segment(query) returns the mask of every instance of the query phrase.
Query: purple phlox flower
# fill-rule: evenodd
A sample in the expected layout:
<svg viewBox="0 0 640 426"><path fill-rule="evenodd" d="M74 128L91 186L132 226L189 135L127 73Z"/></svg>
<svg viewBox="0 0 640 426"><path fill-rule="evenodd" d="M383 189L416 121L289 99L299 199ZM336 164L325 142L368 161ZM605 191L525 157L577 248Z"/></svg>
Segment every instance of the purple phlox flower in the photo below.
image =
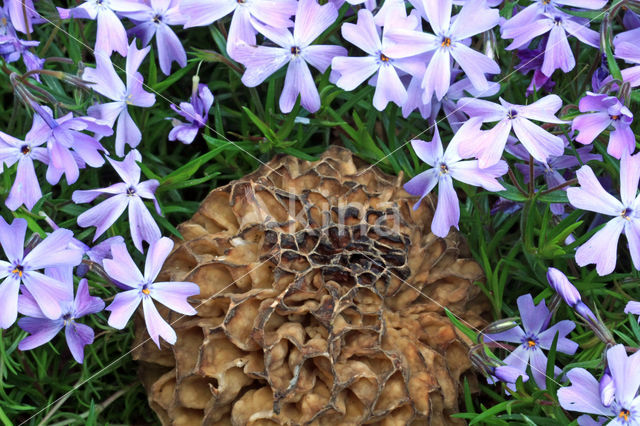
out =
<svg viewBox="0 0 640 426"><path fill-rule="evenodd" d="M185 102L181 102L178 108L171 103L170 107L188 122L184 123L175 119L173 121L173 127L169 134L169 140L172 141L178 140L185 144L191 144L195 138L199 130L206 125L208 118L208 113L213 103L214 97L206 84L198 84L197 89L193 92L189 103Z"/></svg>
<svg viewBox="0 0 640 426"><path fill-rule="evenodd" d="M526 97L530 96L533 92L539 92L543 90L549 92L555 85L551 78L545 75L541 70L544 58L543 54L544 50L540 48L541 49L520 49L516 52L521 62L514 68L525 75L531 71L533 71L532 79L526 91Z"/></svg>
<svg viewBox="0 0 640 426"><path fill-rule="evenodd" d="M17 3L21 5L21 2L5 2L5 6L0 9L0 55L5 61L9 63L17 61L21 56L28 72L37 69L42 69L45 59L41 59L29 50L30 47L34 47L39 45L39 41L27 41L19 39L13 24L9 16L10 12L7 8L12 4ZM36 74L31 77L40 82L40 75ZM26 4L30 4L29 0Z"/></svg>
<svg viewBox="0 0 640 426"><path fill-rule="evenodd" d="M577 289L568 279L565 274L556 268L550 267L547 272L547 280L550 286L565 302L569 306L588 322L597 327L600 323L600 322L592 311L582 302L580 293Z"/></svg>
<svg viewBox="0 0 640 426"><path fill-rule="evenodd" d="M258 22L278 28L287 28L292 25L291 16L295 14L298 5L296 0L246 0L242 1L234 0L180 0L179 10L186 18L185 28L196 26L207 26L233 12L227 39L227 52L235 60L235 47L241 42L250 45L256 45L256 29L253 25Z"/></svg>
<svg viewBox="0 0 640 426"><path fill-rule="evenodd" d="M187 63L187 56L180 40L169 25L181 25L185 23L187 18L179 11L179 0L149 0L149 3L138 3L132 2L132 7L135 11L122 12L121 15L133 20L137 25L128 31L142 41L143 48L147 46L155 34L156 40L157 52L160 68L165 75L170 75L172 62L176 61L181 67L185 67Z"/></svg>
<svg viewBox="0 0 640 426"><path fill-rule="evenodd" d="M593 74L592 79L592 86L593 92L599 92L603 86L606 81L612 79L608 68L606 55L602 53L600 65Z"/></svg>
<svg viewBox="0 0 640 426"><path fill-rule="evenodd" d="M36 175L33 161L36 160L47 164L49 160L47 149L40 146L45 142L31 143L28 141L23 141L4 133L0 132L0 160L6 167L10 167L17 162L17 170L16 177L9 194L5 202L8 208L14 211L24 204L27 209L31 210L36 203L42 196L38 179Z"/></svg>
<svg viewBox="0 0 640 426"><path fill-rule="evenodd" d="M571 155L549 156L547 163L534 161L534 179L543 175L548 189L559 186L566 182L565 176L559 171L567 169L572 169L593 160L602 161L602 155L591 153L592 146L586 146L576 150L578 156ZM506 150L516 157L528 163L529 159L529 154L523 146L514 144L508 142ZM516 167L523 175L525 183L529 183L529 168L528 164L517 163ZM556 215L563 215L565 204L561 203L551 203L550 207L552 212ZM564 142L564 148L569 147L569 143L564 136L561 136ZM566 192L566 187L562 189Z"/></svg>
<svg viewBox="0 0 640 426"><path fill-rule="evenodd" d="M516 368L506 365L502 366L498 366L493 369L493 377L490 378L489 383L496 383L497 381L501 381L509 385L514 386L518 379L518 378L522 377L524 383L529 380L529 376L524 372Z"/></svg>
<svg viewBox="0 0 640 426"><path fill-rule="evenodd" d="M76 320L84 316L102 311L105 305L101 298L90 296L87 279L80 280L75 299L73 295L73 277L71 268L52 268L46 271L48 276L61 282L67 293L64 299L60 299L61 315L57 318L48 318L42 311L33 296L28 290L24 289L18 300L18 311L26 317L18 319L18 327L31 334L20 341L18 348L24 351L36 348L50 341L64 328L67 344L75 360L79 363L83 363L84 355L84 346L92 343L94 339L94 333L91 327L77 322Z"/></svg>
<svg viewBox="0 0 640 426"><path fill-rule="evenodd" d="M615 56L623 60L628 63L635 64L635 66L629 67L621 70L622 80L629 83L632 87L636 87L640 86L640 46L638 46L638 40L640 40L640 27L617 34L614 38L613 41ZM605 83L612 79L610 78Z"/></svg>
<svg viewBox="0 0 640 426"><path fill-rule="evenodd" d="M432 167L432 168L417 175L404 185L404 189L409 193L421 197L414 206L414 210L418 208L422 200L426 196L438 185L438 202L431 226L431 230L435 235L443 238L447 236L452 225L457 229L460 214L458 197L453 186L453 179L475 186L480 186L490 191L500 191L505 189L496 179L507 172L507 165L503 160L490 167L481 170L476 160L463 160L458 154L458 144L477 133L481 123L476 118L465 123L456 133L444 152L437 125L435 129L433 141L411 140L412 146L418 157Z"/></svg>
<svg viewBox="0 0 640 426"><path fill-rule="evenodd" d="M467 119L463 111L458 108L457 101L462 98L470 95L476 98L493 96L499 92L500 88L500 84L496 82L488 81L488 89L484 90L479 90L475 88L469 79L466 77L456 82L452 83L446 95L439 101L434 97L431 103L431 113L430 122L435 123L438 113L442 109L449 124L454 132L458 130Z"/></svg>
<svg viewBox="0 0 640 426"><path fill-rule="evenodd" d="M640 27L640 16L635 12L628 8L627 8L624 14L623 19L623 25L626 30L636 29Z"/></svg>
<svg viewBox="0 0 640 426"><path fill-rule="evenodd" d="M142 240L150 244L156 241L162 236L159 228L142 200L143 198L153 200L157 213L161 214L160 209L154 194L160 183L155 179L140 182L141 169L135 162L142 160L138 150L132 150L123 161L116 161L108 158L109 162L123 181L104 188L89 190L76 190L72 195L72 200L77 204L90 202L101 195L107 195L107 199L78 216L77 222L80 227L96 226L94 241L108 229L122 214L128 207L128 220L133 243L138 250L143 251Z"/></svg>
<svg viewBox="0 0 640 426"><path fill-rule="evenodd" d="M376 88L373 99L373 106L380 111L384 110L390 101L399 106L403 105L407 99L407 92L399 77L398 71L413 75L418 75L424 73L424 66L422 61L416 57L397 59L393 59L385 54L387 46L386 38L382 36L382 41L372 13L365 9L359 9L357 23L344 23L341 28L343 37L348 41L365 51L370 56L358 57L338 56L334 57L331 63L332 69L341 74L335 83L339 87L348 91L353 90L375 73L376 79ZM404 26L412 25L413 17L406 18L404 6L387 12L387 23Z"/></svg>
<svg viewBox="0 0 640 426"><path fill-rule="evenodd" d="M434 93L438 99L442 99L450 87L451 57L457 62L477 90L488 90L488 82L485 74L500 74L500 67L496 62L483 54L468 47L465 40L475 35L489 30L498 24L499 16L497 9L489 9L483 1L466 2L457 16L451 18L452 0L442 0L425 5L425 11L434 34L408 29L391 27L386 30L386 36L390 42L387 52L391 58L404 58L427 52L434 52L426 68L422 82L424 102L429 101Z"/></svg>
<svg viewBox="0 0 640 426"><path fill-rule="evenodd" d="M626 154L632 154L635 150L635 136L630 126L633 120L633 114L616 96L587 92L585 96L579 101L579 111L589 113L578 116L573 120L572 129L580 131L575 140L585 145L592 143L598 135L611 126L615 129L610 132L607 152L614 157L619 159Z"/></svg>
<svg viewBox="0 0 640 426"><path fill-rule="evenodd" d="M143 75L137 71L150 49L149 46L140 50L136 49L135 40L129 45L126 63L126 86L118 76L110 59L104 54L96 54L96 68L85 68L82 79L94 83L92 87L97 92L113 101L107 103L90 106L88 110L89 115L105 121L113 127L117 119L115 148L117 156L124 156L125 143L134 148L141 142L141 133L129 113L128 106L150 107L154 104L156 99L154 94L147 92L143 89Z"/></svg>
<svg viewBox="0 0 640 426"><path fill-rule="evenodd" d="M615 392L615 396L607 407L603 402L603 397L600 391L600 383L593 375L583 368L573 368L566 375L571 382L571 386L560 388L557 394L560 405L566 410L607 417L608 425L628 426L640 424L640 396L637 395L640 384L640 352L627 356L624 346L619 344L607 349L607 363ZM584 425L603 424L595 421L590 416L581 416L578 420L578 424Z"/></svg>
<svg viewBox="0 0 640 426"><path fill-rule="evenodd" d="M511 104L500 98L500 104L473 98L461 98L457 106L465 113L471 117L479 117L484 122L498 122L492 129L479 133L460 145L460 153L463 157L476 156L479 160L480 168L490 166L498 162L502 155L509 135L512 128L519 141L534 158L541 162L547 161L548 157L562 155L564 151L564 145L561 138L548 132L530 121L534 120L549 123L561 124L566 123L554 116L562 105L562 100L556 95L548 95L527 106Z"/></svg>
<svg viewBox="0 0 640 426"><path fill-rule="evenodd" d="M501 23L501 29L515 28L530 24L537 19L543 14L547 13L562 12L557 8L566 6L594 10L600 9L606 5L607 0L535 0L534 2L520 11L511 18Z"/></svg>
<svg viewBox="0 0 640 426"><path fill-rule="evenodd" d="M31 33L33 30L32 24L44 22L34 7L32 0L5 0L3 10L9 15L13 27L18 31L24 33Z"/></svg>
<svg viewBox="0 0 640 426"><path fill-rule="evenodd" d="M599 33L588 28L588 20L563 13L559 9L555 11L538 15L531 21L524 22L520 25L508 26L502 26L501 31L502 37L514 41L505 49L512 50L527 46L535 37L549 33L544 52L544 60L540 69L545 75L550 77L557 68L565 72L572 70L575 65L575 59L567 39L567 33L574 36L582 42L593 47L599 47Z"/></svg>
<svg viewBox="0 0 640 426"><path fill-rule="evenodd" d="M66 19L71 18L97 20L97 26L96 41L95 50L98 56L106 55L108 58L113 51L117 51L121 56L127 56L128 52L128 43L126 31L124 26L117 15L118 12L134 12L139 9L140 2L136 1L120 0L88 0L79 6L71 9L57 8L61 19Z"/></svg>
<svg viewBox="0 0 640 426"><path fill-rule="evenodd" d="M547 328L550 312L543 300L536 306L531 295L527 294L518 298L517 302L521 317L522 327L517 326L501 333L483 335L486 342L507 342L519 344L518 346L503 362L525 374L528 365L531 365L531 372L536 383L540 389L546 389L546 380L547 358L543 351L550 349L556 334L559 334L556 347L557 352L574 355L579 345L565 337L575 328L575 323L569 320L563 320ZM562 371L554 366L555 377Z"/></svg>
<svg viewBox="0 0 640 426"><path fill-rule="evenodd" d="M278 45L278 47L252 46L241 42L236 48L234 59L247 67L241 81L248 87L255 87L280 68L288 64L283 90L279 102L282 113L290 113L300 94L301 105L310 112L316 112L320 107L320 97L307 63L322 72L326 71L334 56L346 56L347 50L340 46L310 44L338 18L338 12L330 2L322 6L314 0L299 0L293 34L288 29L280 27L276 28L256 23L256 27L266 37Z"/></svg>
<svg viewBox="0 0 640 426"><path fill-rule="evenodd" d="M112 135L113 131L108 124L92 117L75 117L70 113L57 119L53 118L51 111L48 107L32 103L32 106L36 112L32 126L25 139L30 146L38 146L46 141L49 159L46 179L52 185L57 184L63 174L70 185L79 178L79 168L85 167L85 163L92 167L101 167L105 162L100 152L108 153L96 138ZM95 137L81 132L82 131L94 132Z"/></svg>
<svg viewBox="0 0 640 426"><path fill-rule="evenodd" d="M191 282L154 282L163 264L173 248L173 243L169 238L163 237L150 245L147 256L143 276L133 261L124 244L116 244L112 246L113 259L104 259L104 267L109 276L129 287L128 290L117 294L114 300L106 309L111 312L108 322L110 326L119 329L123 329L142 300L146 327L150 337L160 347L159 336L172 345L176 342L176 334L169 324L160 316L152 300L159 302L172 310L185 315L196 315L196 310L187 302L187 298L200 293L198 285Z"/></svg>
<svg viewBox="0 0 640 426"><path fill-rule="evenodd" d="M63 299L65 292L63 284L56 280L43 274L39 270L46 268L78 265L81 261L82 253L78 250L66 248L73 236L73 232L65 229L58 229L49 235L25 256L24 249L24 242L27 226L27 221L23 219L15 219L10 226L0 216L0 243L8 261L0 260L0 279L4 279L0 286L0 327L6 329L14 323L17 316L18 294L21 283L29 291L46 317L53 319L60 317L62 312L58 301Z"/></svg>
<svg viewBox="0 0 640 426"><path fill-rule="evenodd" d="M597 232L585 243L576 250L575 258L578 265L583 266L590 264L595 264L598 275L606 275L614 271L616 261L618 240L623 231L627 237L631 256L635 269L640 269L640 197L636 197L640 172L640 154L632 156L628 155L623 156L620 162L620 187L621 201L606 192L589 166L582 166L577 172L577 176L580 187L568 188L567 193L570 203L577 208L613 217L604 227Z"/></svg>
<svg viewBox="0 0 640 426"><path fill-rule="evenodd" d="M492 7L496 7L500 5L503 1L504 0L485 0L487 6ZM463 5L467 3L467 2L471 2L474 0L453 0L453 4L456 5Z"/></svg>
<svg viewBox="0 0 640 426"><path fill-rule="evenodd" d="M634 301L629 301L625 307L624 313L636 315L640 315L640 302ZM640 316L638 319L639 323L640 321Z"/></svg>

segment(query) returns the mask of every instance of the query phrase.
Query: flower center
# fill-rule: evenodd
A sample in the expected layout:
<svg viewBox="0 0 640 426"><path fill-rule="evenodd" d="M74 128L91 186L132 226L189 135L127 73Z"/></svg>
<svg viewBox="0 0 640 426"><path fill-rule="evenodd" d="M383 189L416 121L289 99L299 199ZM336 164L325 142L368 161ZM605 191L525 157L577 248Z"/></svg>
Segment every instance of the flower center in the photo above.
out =
<svg viewBox="0 0 640 426"><path fill-rule="evenodd" d="M385 63L388 63L390 60L391 59L382 53L380 53L380 60Z"/></svg>
<svg viewBox="0 0 640 426"><path fill-rule="evenodd" d="M290 51L292 55L296 56L300 55L301 51L301 50L298 46L294 46L292 47L291 47Z"/></svg>
<svg viewBox="0 0 640 426"><path fill-rule="evenodd" d="M527 349L534 349L536 348L538 344L538 340L535 336L531 335L528 336L524 338L523 337L522 343L526 350Z"/></svg>
<svg viewBox="0 0 640 426"><path fill-rule="evenodd" d="M630 216L632 212L632 209L629 208L625 208L625 209L621 211L620 216L626 220L630 221Z"/></svg>
<svg viewBox="0 0 640 426"><path fill-rule="evenodd" d="M610 115L610 119L616 121L620 119L620 115Z"/></svg>
<svg viewBox="0 0 640 426"><path fill-rule="evenodd" d="M131 186L128 188L127 189L127 193L126 191L127 196L134 196L136 194L136 190L135 187Z"/></svg>
<svg viewBox="0 0 640 426"><path fill-rule="evenodd" d="M513 120L511 119L515 119L517 117L518 113L516 110L512 109L510 109L507 113L507 118Z"/></svg>
<svg viewBox="0 0 640 426"><path fill-rule="evenodd" d="M623 420L628 422L629 420L630 414L631 414L629 410L622 408L619 413L618 418L624 419Z"/></svg>
<svg viewBox="0 0 640 426"><path fill-rule="evenodd" d="M448 37L444 37L441 44L442 47L450 47L451 45L451 39Z"/></svg>
<svg viewBox="0 0 640 426"><path fill-rule="evenodd" d="M562 18L558 16L554 17L554 23L556 26L560 26L562 23Z"/></svg>
<svg viewBox="0 0 640 426"><path fill-rule="evenodd" d="M150 293L150 291L148 287L148 284L144 284L141 291L144 295L149 295Z"/></svg>
<svg viewBox="0 0 640 426"><path fill-rule="evenodd" d="M551 0L542 0L542 4L545 5L546 5L550 4Z"/></svg>
<svg viewBox="0 0 640 426"><path fill-rule="evenodd" d="M12 271L11 272L12 274L16 274L20 277L22 277L23 276L24 268L22 265L16 265Z"/></svg>
<svg viewBox="0 0 640 426"><path fill-rule="evenodd" d="M162 16L158 14L156 14L153 18L153 22L157 24L161 23L162 21Z"/></svg>
<svg viewBox="0 0 640 426"><path fill-rule="evenodd" d="M443 175L449 173L449 171L448 166L444 163L440 163L440 175Z"/></svg>
<svg viewBox="0 0 640 426"><path fill-rule="evenodd" d="M528 339L526 343L527 343L528 347L531 348L536 346L536 342L532 339Z"/></svg>
<svg viewBox="0 0 640 426"><path fill-rule="evenodd" d="M30 146L25 144L20 149L21 153L24 155L26 155L30 153L31 152L31 148Z"/></svg>

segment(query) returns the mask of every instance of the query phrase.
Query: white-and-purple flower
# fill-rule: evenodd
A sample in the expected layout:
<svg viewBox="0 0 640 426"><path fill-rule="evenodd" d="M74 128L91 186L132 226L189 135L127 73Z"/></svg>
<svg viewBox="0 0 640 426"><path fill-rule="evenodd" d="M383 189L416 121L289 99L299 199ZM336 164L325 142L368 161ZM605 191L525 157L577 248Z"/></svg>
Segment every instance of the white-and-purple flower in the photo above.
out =
<svg viewBox="0 0 640 426"><path fill-rule="evenodd" d="M0 285L0 328L6 329L14 323L17 317L18 295L21 284L27 289L37 303L45 317L52 319L59 318L63 313L59 302L64 299L66 292L64 284L38 271L45 268L60 267L72 267L78 265L82 258L82 251L67 248L73 237L72 231L60 228L49 235L29 252L25 254L24 249L24 240L26 235L27 221L21 218L15 219L10 226L4 219L0 217L0 244L8 261L0 260L0 279L4 279Z"/></svg>
<svg viewBox="0 0 640 426"><path fill-rule="evenodd" d="M187 302L187 298L199 294L200 290L197 284L190 282L154 282L173 247L173 242L168 238L164 237L150 245L145 264L143 276L129 254L124 244L113 244L112 249L113 259L107 259L103 261L105 270L110 277L127 286L128 290L118 293L113 301L106 309L111 312L108 322L110 326L119 329L124 328L138 306L142 301L146 326L153 341L160 347L159 336L172 345L177 339L176 333L166 321L161 317L154 304L153 299L173 310L185 315L196 315L196 310Z"/></svg>
<svg viewBox="0 0 640 426"><path fill-rule="evenodd" d="M206 125L208 118L208 114L214 100L213 95L206 84L198 84L191 97L190 102L181 102L177 108L173 103L169 106L187 121L186 123L180 121L176 119L172 120L173 127L169 134L168 139L172 141L178 140L185 144L191 144L195 138L199 130Z"/></svg>
<svg viewBox="0 0 640 426"><path fill-rule="evenodd" d="M567 195L570 203L577 208L613 217L585 243L576 250L575 258L578 265L583 266L595 264L598 275L606 275L613 272L616 264L618 239L623 231L626 235L629 245L629 249L635 269L640 269L640 196L636 197L640 175L640 153L633 156L627 155L623 156L620 162L620 186L621 202L604 189L589 166L582 166L577 172L577 176L580 187L567 188Z"/></svg>
<svg viewBox="0 0 640 426"><path fill-rule="evenodd" d="M536 306L530 293L517 298L517 303L523 327L517 326L503 332L483 335L486 342L508 342L518 344L517 348L504 359L505 364L525 373L528 365L531 365L531 372L535 382L540 389L546 389L547 357L543 351L550 348L557 333L558 337L556 348L557 352L573 355L576 351L579 345L565 337L575 328L575 323L569 320L563 320L548 328L551 313L543 300ZM562 371L554 365L554 371L556 376Z"/></svg>
<svg viewBox="0 0 640 426"><path fill-rule="evenodd" d="M431 232L440 237L446 237L452 226L458 228L460 214L458 197L453 186L453 179L475 186L480 186L490 191L500 191L505 189L496 179L507 172L507 164L503 161L499 161L495 165L485 168L480 168L477 160L462 160L458 153L458 145L464 140L475 135L479 130L481 124L478 119L471 119L460 128L444 151L437 127L435 129L433 141L411 140L412 146L418 157L433 168L419 174L404 185L404 189L409 193L421 197L412 208L417 209L423 198L438 185L438 200L431 227Z"/></svg>
<svg viewBox="0 0 640 426"><path fill-rule="evenodd" d="M610 377L613 385L608 389L599 382L593 375L583 368L573 368L566 375L571 382L571 386L560 388L557 393L560 405L566 410L602 416L609 419L608 425L631 426L640 424L640 397L637 392L640 385L640 351L628 356L623 345L619 344L607 349L607 365L610 372ZM582 426L590 426L603 424L601 420L597 421L587 415L578 417L578 424ZM605 397L613 391L614 397Z"/></svg>
<svg viewBox="0 0 640 426"><path fill-rule="evenodd" d="M572 129L580 131L575 140L586 145L592 143L598 135L611 126L614 128L610 133L607 152L614 157L619 159L626 154L633 154L636 146L635 136L630 126L633 120L633 114L617 97L598 93L587 92L585 97L579 101L579 111L589 113L580 115L573 119Z"/></svg>
<svg viewBox="0 0 640 426"><path fill-rule="evenodd" d="M407 91L400 79L398 71L413 75L422 75L424 71L423 58L416 57L393 59L386 54L386 38L382 35L382 41L372 13L366 9L359 9L357 23L343 23L341 30L344 38L366 52L370 56L356 57L338 56L334 57L331 64L332 70L341 74L334 84L346 91L353 90L374 74L376 88L373 99L373 106L381 112L389 102L393 102L400 107L407 101ZM402 25L403 22L407 22L406 26L412 26L410 22L413 17L407 18L404 7L402 5L400 10L389 10L386 15L388 24ZM414 18L413 27L417 22Z"/></svg>
<svg viewBox="0 0 640 426"><path fill-rule="evenodd" d="M485 74L500 74L500 67L496 62L485 55L470 48L465 41L475 35L489 30L499 23L499 14L497 10L488 8L485 2L481 1L466 2L457 16L451 18L452 6L451 0L440 0L424 3L424 11L435 34L401 28L385 28L386 37L390 43L386 50L391 58L405 58L427 52L434 52L426 67L422 83L424 102L430 101L434 92L438 100L443 98L450 86L452 63L451 57L457 62L476 89L483 91L488 89L488 81Z"/></svg>
<svg viewBox="0 0 640 426"><path fill-rule="evenodd" d="M77 292L74 299L73 290L74 290L72 268L51 268L46 271L48 276L61 282L66 292L64 299L59 300L61 308L61 314L58 318L50 319L44 314L34 298L28 290L24 289L18 300L18 311L26 317L18 319L18 327L31 334L22 340L17 347L21 350L31 350L48 342L52 339L64 328L66 341L72 355L78 363L83 363L84 357L84 346L92 343L94 339L93 329L87 325L77 322L79 318L102 311L105 305L104 301L98 297L90 297L87 279L80 280Z"/></svg>
<svg viewBox="0 0 640 426"><path fill-rule="evenodd" d="M492 129L480 133L460 144L460 154L464 157L476 156L479 160L480 167L487 167L497 163L502 156L507 140L512 129L520 142L535 159L541 162L546 162L549 156L561 156L564 151L564 143L561 138L548 132L530 121L534 120L549 123L561 124L566 123L555 116L562 105L562 101L558 95L548 95L529 105L518 105L512 104L500 98L500 104L484 100L471 98L462 98L458 103L458 107L471 118L478 117L484 122L498 122Z"/></svg>
<svg viewBox="0 0 640 426"><path fill-rule="evenodd" d="M135 47L135 38L128 48L128 53L126 63L126 86L117 74L109 57L102 53L96 53L96 68L85 68L82 78L91 83L94 90L104 96L112 100L112 102L95 105L88 108L89 115L105 121L113 127L117 119L115 148L116 146L116 155L123 157L124 153L125 143L134 148L141 142L141 133L128 111L128 106L151 107L155 102L155 95L143 89L143 77L138 69L151 48L149 47L139 50Z"/></svg>
<svg viewBox="0 0 640 426"><path fill-rule="evenodd" d="M99 196L106 195L107 199L78 216L77 220L78 226L86 227L96 226L94 241L108 229L122 214L128 207L128 219L132 240L136 248L142 252L143 248L142 242L146 241L150 244L158 240L161 236L161 231L141 199L148 199L153 201L158 214L162 214L154 194L159 184L155 179L140 182L141 169L135 162L142 160L138 150L132 150L123 161L116 161L108 158L110 163L123 181L105 188L89 190L77 190L72 193L72 200L77 204L90 202Z"/></svg>
<svg viewBox="0 0 640 426"><path fill-rule="evenodd" d="M168 76L171 72L171 65L174 60L181 67L185 67L187 63L187 56L180 40L169 25L183 25L187 19L179 9L179 0L149 0L148 3L133 2L129 10L120 14L135 22L136 26L130 29L129 33L141 40L143 47L146 47L154 36L156 37L156 50L161 71Z"/></svg>

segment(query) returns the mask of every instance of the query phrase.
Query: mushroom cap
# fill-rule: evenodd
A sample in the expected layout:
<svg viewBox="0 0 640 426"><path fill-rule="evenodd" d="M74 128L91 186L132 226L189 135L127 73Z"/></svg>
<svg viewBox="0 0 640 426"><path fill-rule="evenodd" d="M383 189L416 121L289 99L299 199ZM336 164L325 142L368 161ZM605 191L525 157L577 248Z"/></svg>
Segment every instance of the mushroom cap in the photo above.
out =
<svg viewBox="0 0 640 426"><path fill-rule="evenodd" d="M490 305L475 282L483 279L482 269L471 257L462 237L456 231L441 239L429 231L436 199L429 197L414 211L415 197L402 190L402 176L392 177L354 157L350 151L333 145L315 163L288 156L278 156L255 172L210 192L192 219L177 227L185 239L177 242L158 279L165 281L191 281L200 285L201 293L190 300L199 313L192 318L161 310L179 334L176 344L159 349L149 340L142 320L138 316L133 355L139 362L150 405L165 425L256 425L465 424L449 415L457 412L461 377L471 369L467 350L472 343L454 327L444 311L444 306L471 328L481 328Z"/></svg>

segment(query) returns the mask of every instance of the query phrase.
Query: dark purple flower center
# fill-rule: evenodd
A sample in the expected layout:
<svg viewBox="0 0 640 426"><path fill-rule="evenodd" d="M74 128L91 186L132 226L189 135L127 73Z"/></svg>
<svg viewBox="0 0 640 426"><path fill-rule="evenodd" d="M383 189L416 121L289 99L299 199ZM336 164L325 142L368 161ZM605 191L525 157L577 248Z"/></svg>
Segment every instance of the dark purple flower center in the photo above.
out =
<svg viewBox="0 0 640 426"><path fill-rule="evenodd" d="M390 60L391 59L382 53L380 53L380 60L383 62L388 63Z"/></svg>
<svg viewBox="0 0 640 426"><path fill-rule="evenodd" d="M625 208L620 214L621 217L627 220L630 220L630 215L632 214L633 210L630 208Z"/></svg>
<svg viewBox="0 0 640 426"><path fill-rule="evenodd" d="M143 294L148 295L150 294L150 291L147 284L144 284L141 291Z"/></svg>
<svg viewBox="0 0 640 426"><path fill-rule="evenodd" d="M127 189L127 195L130 196L134 196L136 194L136 190L135 187L131 186L128 188Z"/></svg>
<svg viewBox="0 0 640 426"><path fill-rule="evenodd" d="M512 109L510 109L507 113L507 118L510 119L515 119L517 117L518 113L516 110Z"/></svg>
<svg viewBox="0 0 640 426"><path fill-rule="evenodd" d="M631 414L629 410L622 408L619 413L618 418L622 419L627 422L629 421L630 414Z"/></svg>
<svg viewBox="0 0 640 426"><path fill-rule="evenodd" d="M22 265L15 265L14 269L10 272L13 274L17 274L20 278L21 277L23 276L24 268Z"/></svg>
<svg viewBox="0 0 640 426"><path fill-rule="evenodd" d="M62 318L65 322L70 320L71 318L72 320L72 317L70 313L67 313L63 315Z"/></svg>
<svg viewBox="0 0 640 426"><path fill-rule="evenodd" d="M290 50L291 54L295 56L298 56L301 52L300 48L297 46L292 46Z"/></svg>
<svg viewBox="0 0 640 426"><path fill-rule="evenodd" d="M153 18L153 22L157 24L161 23L162 21L162 16L158 14L156 14Z"/></svg>
<svg viewBox="0 0 640 426"><path fill-rule="evenodd" d="M446 174L449 172L448 166L444 163L440 163L439 169L440 167L440 173L441 175Z"/></svg>
<svg viewBox="0 0 640 426"><path fill-rule="evenodd" d="M30 146L25 144L26 145L21 146L20 150L23 155L26 155L30 153L31 152L31 148Z"/></svg>
<svg viewBox="0 0 640 426"><path fill-rule="evenodd" d="M558 26L562 24L562 18L560 16L556 16L555 18L554 16L554 24Z"/></svg>
<svg viewBox="0 0 640 426"><path fill-rule="evenodd" d="M530 335L530 336L525 337L522 341L525 348L526 349L535 349L538 344L538 339L535 337Z"/></svg>
<svg viewBox="0 0 640 426"><path fill-rule="evenodd" d="M550 4L551 0L542 0L542 4L545 5L546 5Z"/></svg>
<svg viewBox="0 0 640 426"><path fill-rule="evenodd" d="M452 42L450 38L448 37L444 37L442 40L441 46L444 47L450 47Z"/></svg>

